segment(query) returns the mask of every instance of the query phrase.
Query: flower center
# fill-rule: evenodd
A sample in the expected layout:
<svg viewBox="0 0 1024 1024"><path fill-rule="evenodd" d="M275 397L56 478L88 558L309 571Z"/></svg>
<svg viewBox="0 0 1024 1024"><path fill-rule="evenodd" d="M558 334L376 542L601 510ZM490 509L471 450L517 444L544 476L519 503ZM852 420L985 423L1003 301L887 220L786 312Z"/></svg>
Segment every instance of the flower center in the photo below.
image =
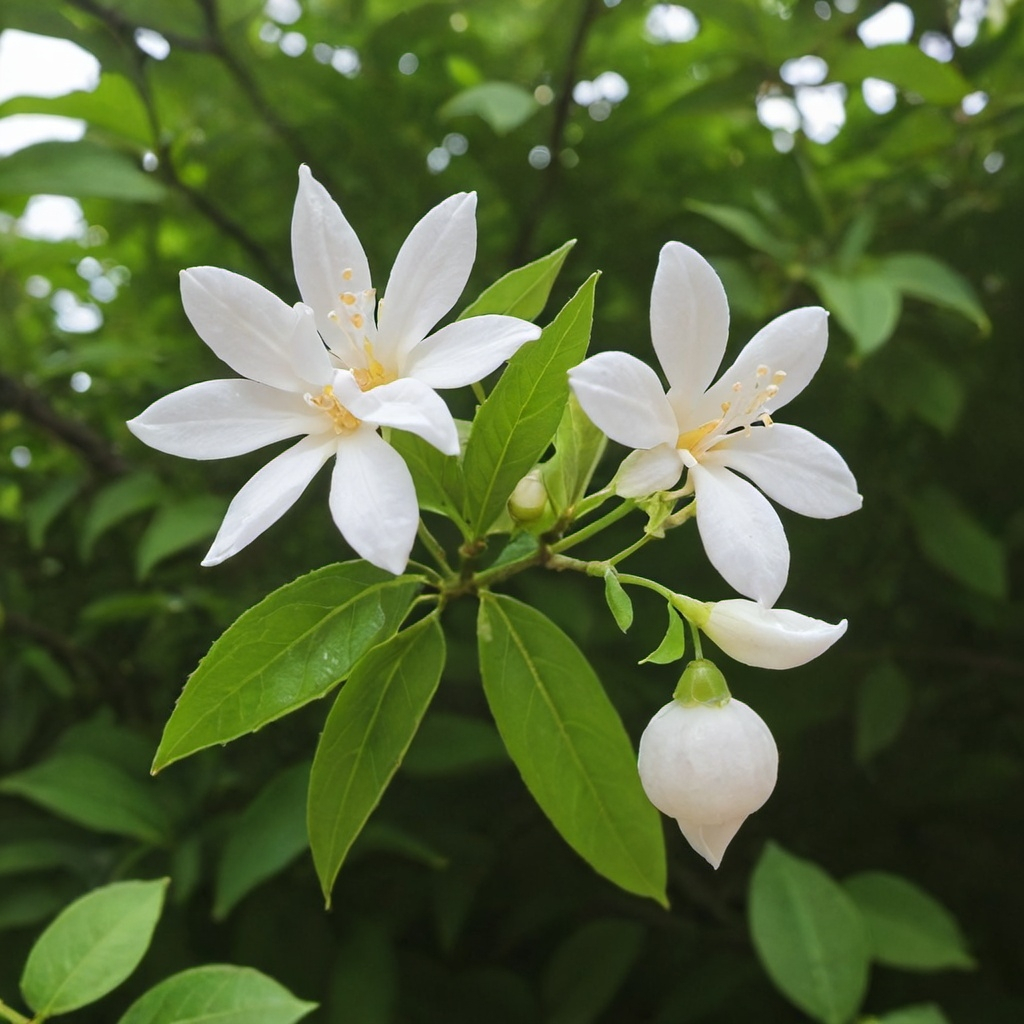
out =
<svg viewBox="0 0 1024 1024"><path fill-rule="evenodd" d="M771 427L773 422L767 406L777 395L787 373L782 370L771 371L769 367L763 364L756 368L752 389L745 389L743 381L737 381L731 386L736 398L721 404L722 415L678 436L676 444L677 449L688 450L697 460L709 450L724 436L733 434L741 430L748 436L751 432L753 423L757 422L766 427Z"/></svg>
<svg viewBox="0 0 1024 1024"><path fill-rule="evenodd" d="M353 369L352 374L361 390L365 392L380 385L385 384L397 379L395 374L391 373L375 358L372 343L365 339L363 347L367 357L367 367Z"/></svg>
<svg viewBox="0 0 1024 1024"><path fill-rule="evenodd" d="M309 405L325 413L331 420L336 434L350 433L359 427L361 421L339 402L331 385L327 385L318 396L305 395L305 399Z"/></svg>

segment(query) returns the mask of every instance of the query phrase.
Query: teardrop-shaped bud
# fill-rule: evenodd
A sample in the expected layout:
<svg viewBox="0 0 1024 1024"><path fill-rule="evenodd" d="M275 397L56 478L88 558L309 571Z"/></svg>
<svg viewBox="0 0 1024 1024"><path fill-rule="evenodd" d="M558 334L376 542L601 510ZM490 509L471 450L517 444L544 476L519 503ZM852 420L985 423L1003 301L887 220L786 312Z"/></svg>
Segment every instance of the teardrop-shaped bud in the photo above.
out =
<svg viewBox="0 0 1024 1024"><path fill-rule="evenodd" d="M773 791L777 779L778 750L766 723L747 704L733 698L720 705L714 703L686 705L674 700L655 714L641 737L638 762L640 778L648 798L662 812L676 819L689 844L717 870L726 848L748 815L762 806Z"/></svg>

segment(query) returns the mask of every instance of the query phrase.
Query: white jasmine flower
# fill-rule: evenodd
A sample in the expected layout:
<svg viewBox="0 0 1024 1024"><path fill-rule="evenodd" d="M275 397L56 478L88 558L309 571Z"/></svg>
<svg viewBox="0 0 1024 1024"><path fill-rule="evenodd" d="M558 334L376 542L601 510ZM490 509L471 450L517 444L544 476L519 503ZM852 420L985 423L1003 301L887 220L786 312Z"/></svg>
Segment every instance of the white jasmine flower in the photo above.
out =
<svg viewBox="0 0 1024 1024"><path fill-rule="evenodd" d="M413 480L403 460L378 433L378 427L394 427L418 434L447 455L458 454L458 438L452 414L434 389L470 384L495 368L524 342L540 336L538 327L516 318L484 316L460 321L426 338L427 332L452 307L467 280L475 252L474 196L464 194L447 199L419 222L399 252L388 290L388 314L377 326L366 258L350 226L319 184L302 167L292 235L296 274L304 300L293 308L253 281L221 269L201 266L181 273L183 307L197 332L217 356L245 378L199 382L160 399L127 425L137 437L158 450L193 459L216 459L245 453L290 437L304 436L253 476L233 500L203 565L215 565L239 551L285 514L324 463L335 456L329 503L336 525L358 555L396 575L405 569L419 519Z"/></svg>
<svg viewBox="0 0 1024 1024"><path fill-rule="evenodd" d="M767 608L756 602L740 599L705 603L678 596L676 606L724 652L739 662L756 667L780 670L793 668L813 660L830 648L847 630L847 619L834 625L790 610Z"/></svg>
<svg viewBox="0 0 1024 1024"><path fill-rule="evenodd" d="M571 386L591 420L612 439L635 450L624 461L615 478L616 492L627 497L640 497L674 487L685 468L695 496L698 528L709 560L733 588L769 607L780 595L789 573L789 548L780 519L765 496L798 513L828 519L857 510L862 501L849 468L835 449L800 427L773 423L773 414L802 391L821 364L827 344L827 312L816 306L783 313L758 332L715 384L711 382L726 350L729 311L724 289L715 271L696 251L672 241L662 248L652 291L650 313L653 345L671 388L666 395L656 372L636 357L617 351L592 356L569 372Z"/></svg>
<svg viewBox="0 0 1024 1024"><path fill-rule="evenodd" d="M675 699L658 711L645 729L639 745L638 770L646 795L659 810L676 820L688 843L717 870L726 848L748 815L762 806L773 791L777 779L778 753L774 740L764 721L747 705L731 697L724 703L685 704Z"/></svg>

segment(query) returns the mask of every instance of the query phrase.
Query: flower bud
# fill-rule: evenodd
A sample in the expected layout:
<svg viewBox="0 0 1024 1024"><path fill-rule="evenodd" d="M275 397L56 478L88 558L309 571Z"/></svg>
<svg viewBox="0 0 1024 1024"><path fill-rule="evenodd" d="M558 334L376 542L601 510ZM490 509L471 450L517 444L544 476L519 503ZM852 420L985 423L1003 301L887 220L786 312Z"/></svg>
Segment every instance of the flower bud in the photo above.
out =
<svg viewBox="0 0 1024 1024"><path fill-rule="evenodd" d="M847 624L845 619L834 625L790 610L767 608L756 602L742 599L731 599L709 604L710 614L700 628L724 652L739 662L757 667L781 670L802 665L823 653L846 632Z"/></svg>
<svg viewBox="0 0 1024 1024"><path fill-rule="evenodd" d="M684 705L675 699L657 712L643 733L639 747L638 770L646 795L660 811L674 818L690 845L717 870L727 846L748 815L760 808L772 793L777 779L778 755L776 744L766 724L750 707L734 698L721 705L716 703Z"/></svg>
<svg viewBox="0 0 1024 1024"><path fill-rule="evenodd" d="M534 522L544 514L548 499L548 495L539 470L534 469L519 481L508 501L508 511L513 520L520 523Z"/></svg>

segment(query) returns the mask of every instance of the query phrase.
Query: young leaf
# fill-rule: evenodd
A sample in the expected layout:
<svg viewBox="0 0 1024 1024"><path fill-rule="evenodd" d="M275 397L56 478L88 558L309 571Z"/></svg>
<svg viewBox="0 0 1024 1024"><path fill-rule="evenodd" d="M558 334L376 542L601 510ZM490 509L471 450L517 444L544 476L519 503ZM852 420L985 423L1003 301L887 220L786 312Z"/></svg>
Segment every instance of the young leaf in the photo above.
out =
<svg viewBox="0 0 1024 1024"><path fill-rule="evenodd" d="M46 760L0 780L0 793L20 796L60 816L94 831L131 837L146 843L159 844L167 837L170 827L162 806L155 800L151 786L107 760L78 752L59 752Z"/></svg>
<svg viewBox="0 0 1024 1024"><path fill-rule="evenodd" d="M986 334L991 330L991 323L968 280L939 259L924 253L907 252L886 256L882 262L882 273L891 283L905 294L959 312Z"/></svg>
<svg viewBox="0 0 1024 1024"><path fill-rule="evenodd" d="M712 221L738 237L752 247L784 261L790 259L796 250L792 243L782 240L777 233L750 211L739 207L689 200L685 204L688 208Z"/></svg>
<svg viewBox="0 0 1024 1024"><path fill-rule="evenodd" d="M332 885L350 848L386 788L408 748L436 690L445 661L445 638L436 617L432 614L369 652L356 666L328 716L313 762L308 794L307 821L314 862L329 906Z"/></svg>
<svg viewBox="0 0 1024 1024"><path fill-rule="evenodd" d="M569 394L567 371L584 357L590 336L597 274L591 276L536 341L524 346L513 356L490 396L477 411L463 462L466 485L465 518L477 535L482 535L505 507L508 497L519 481L543 455L559 423Z"/></svg>
<svg viewBox="0 0 1024 1024"><path fill-rule="evenodd" d="M188 969L165 979L136 1000L117 1024L254 1024L292 1024L313 1011L318 1004L298 1000L285 988L273 979L251 968L215 964Z"/></svg>
<svg viewBox="0 0 1024 1024"><path fill-rule="evenodd" d="M821 269L809 274L823 301L853 338L859 355L868 355L883 345L891 336L899 320L902 304L899 289L883 274L864 274L841 276Z"/></svg>
<svg viewBox="0 0 1024 1024"><path fill-rule="evenodd" d="M632 602L619 580L614 568L609 566L604 575L604 594L606 602L618 626L623 633L627 632L633 622L633 609Z"/></svg>
<svg viewBox="0 0 1024 1024"><path fill-rule="evenodd" d="M443 119L476 114L483 120L499 135L505 135L530 118L540 108L532 93L516 83L491 81L472 86L456 94L441 107L438 115Z"/></svg>
<svg viewBox="0 0 1024 1024"><path fill-rule="evenodd" d="M198 543L206 541L215 535L223 519L227 507L224 498L209 495L201 495L170 505L166 505L157 511L140 540L136 554L136 576L141 582L158 563Z"/></svg>
<svg viewBox="0 0 1024 1024"><path fill-rule="evenodd" d="M907 678L893 663L882 663L863 679L857 692L855 714L854 755L859 764L865 764L892 743L900 733L909 712L912 698L910 683Z"/></svg>
<svg viewBox="0 0 1024 1024"><path fill-rule="evenodd" d="M157 504L162 497L163 487L157 477L148 471L131 474L115 481L102 489L94 498L85 519L80 537L79 552L84 562L91 559L96 542L109 529L126 519Z"/></svg>
<svg viewBox="0 0 1024 1024"><path fill-rule="evenodd" d="M955 919L940 903L913 883L898 876L882 872L864 872L847 879L843 885L866 919L873 958L883 964L908 970L932 971L947 969L972 969L975 965Z"/></svg>
<svg viewBox="0 0 1024 1024"><path fill-rule="evenodd" d="M30 952L21 980L22 995L38 1018L65 1013L98 1000L124 981L134 970L146 952L161 912L168 879L152 881L131 881L115 883L89 893L68 906L41 935Z"/></svg>
<svg viewBox="0 0 1024 1024"><path fill-rule="evenodd" d="M671 605L667 605L668 617L668 623L667 630L659 646L650 654L641 660L639 664L649 663L660 664L667 664L681 659L685 655L686 641L686 632L683 620Z"/></svg>
<svg viewBox="0 0 1024 1024"><path fill-rule="evenodd" d="M213 917L223 919L239 901L254 888L283 869L308 846L304 807L310 772L310 762L304 762L279 773L255 798L233 827L217 869Z"/></svg>
<svg viewBox="0 0 1024 1024"><path fill-rule="evenodd" d="M460 526L464 499L464 485L462 465L458 457L446 455L418 436L406 431L394 430L391 435L390 443L406 462L414 481L419 507L438 513L452 519Z"/></svg>
<svg viewBox="0 0 1024 1024"><path fill-rule="evenodd" d="M752 875L749 898L749 918L752 941L765 970L782 993L809 1016L823 1024L848 1024L859 1008L867 986L870 950L864 920L845 890L816 865L792 855L769 842Z"/></svg>
<svg viewBox="0 0 1024 1024"><path fill-rule="evenodd" d="M929 103L951 105L959 103L971 88L960 72L951 64L944 64L928 56L915 45L896 43L869 48L863 47L846 47L830 65L830 79L857 85L866 78L879 78L916 94Z"/></svg>
<svg viewBox="0 0 1024 1024"><path fill-rule="evenodd" d="M343 680L366 651L396 632L421 581L415 576L395 577L360 560L324 567L281 587L245 613L218 639L187 682L164 731L153 765L154 771L213 744L224 743L258 729L324 694Z"/></svg>
<svg viewBox="0 0 1024 1024"><path fill-rule="evenodd" d="M48 528L73 501L83 486L83 480L77 477L67 476L58 478L34 500L25 507L25 519L30 548L35 552L42 548Z"/></svg>
<svg viewBox="0 0 1024 1024"><path fill-rule="evenodd" d="M480 315L491 314L511 315L531 321L541 313L547 301L552 287L568 254L575 244L575 240L570 240L551 253L506 274L490 286L460 314L459 319Z"/></svg>
<svg viewBox="0 0 1024 1024"><path fill-rule="evenodd" d="M889 1012L873 1019L879 1024L949 1024L949 1020L936 1004L918 1004Z"/></svg>
<svg viewBox="0 0 1024 1024"><path fill-rule="evenodd" d="M554 438L554 455L541 466L542 477L553 508L560 513L576 504L584 495L607 444L607 437L585 414L574 394L570 394Z"/></svg>
<svg viewBox="0 0 1024 1024"><path fill-rule="evenodd" d="M478 630L481 671L486 697L505 744L532 795L566 841L597 871L621 887L665 904L666 866L660 818L644 794L637 775L635 752L618 716L589 663L573 642L542 613L513 599L485 592L481 597Z"/></svg>

